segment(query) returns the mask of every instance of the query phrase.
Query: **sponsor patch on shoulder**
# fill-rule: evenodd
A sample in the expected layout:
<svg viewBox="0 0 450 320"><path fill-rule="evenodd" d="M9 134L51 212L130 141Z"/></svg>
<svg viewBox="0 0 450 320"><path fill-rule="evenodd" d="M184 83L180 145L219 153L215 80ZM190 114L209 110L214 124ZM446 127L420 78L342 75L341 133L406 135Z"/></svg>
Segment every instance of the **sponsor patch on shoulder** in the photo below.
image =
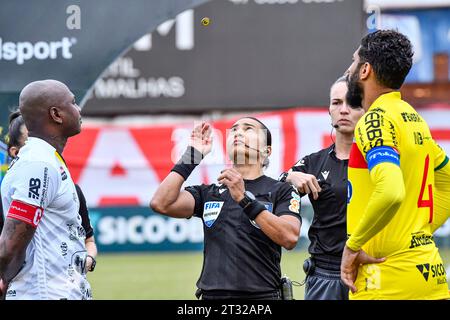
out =
<svg viewBox="0 0 450 320"><path fill-rule="evenodd" d="M300 208L300 201L294 198L293 197L290 201L290 203L289 210L294 213L297 213L298 215Z"/></svg>
<svg viewBox="0 0 450 320"><path fill-rule="evenodd" d="M223 201L209 201L204 204L203 216L203 220L206 226L209 228L212 226L218 217L220 213L224 203Z"/></svg>
<svg viewBox="0 0 450 320"><path fill-rule="evenodd" d="M297 193L293 191L291 193L291 197L296 200L299 201L300 201L300 195Z"/></svg>

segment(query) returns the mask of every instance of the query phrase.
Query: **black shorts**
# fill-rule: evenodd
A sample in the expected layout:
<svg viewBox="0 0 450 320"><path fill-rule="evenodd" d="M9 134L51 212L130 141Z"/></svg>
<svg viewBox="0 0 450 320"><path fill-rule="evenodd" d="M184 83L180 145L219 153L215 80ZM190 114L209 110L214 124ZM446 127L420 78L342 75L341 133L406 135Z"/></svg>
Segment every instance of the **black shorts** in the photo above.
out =
<svg viewBox="0 0 450 320"><path fill-rule="evenodd" d="M305 300L348 300L349 294L349 289L342 283L340 275L340 271L334 271L317 267L315 267L314 271L310 274L307 277L305 289Z"/></svg>

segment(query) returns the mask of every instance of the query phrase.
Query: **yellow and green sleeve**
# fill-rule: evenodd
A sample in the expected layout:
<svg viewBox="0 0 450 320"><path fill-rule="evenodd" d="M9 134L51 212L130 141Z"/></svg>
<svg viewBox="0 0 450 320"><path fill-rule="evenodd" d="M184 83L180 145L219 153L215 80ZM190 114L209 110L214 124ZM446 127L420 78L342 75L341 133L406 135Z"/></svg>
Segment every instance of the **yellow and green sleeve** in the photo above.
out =
<svg viewBox="0 0 450 320"><path fill-rule="evenodd" d="M434 200L434 208L433 219L431 225L431 231L433 232L445 223L450 216L450 169L449 158L445 155L444 160L440 159L440 163L436 166L435 171L435 177Z"/></svg>

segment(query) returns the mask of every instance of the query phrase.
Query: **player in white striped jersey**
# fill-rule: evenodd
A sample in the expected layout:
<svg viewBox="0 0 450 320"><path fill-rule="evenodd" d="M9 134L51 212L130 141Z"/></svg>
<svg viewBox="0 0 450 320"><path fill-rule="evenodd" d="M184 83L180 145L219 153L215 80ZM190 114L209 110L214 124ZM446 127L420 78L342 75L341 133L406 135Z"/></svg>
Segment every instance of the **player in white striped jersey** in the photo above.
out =
<svg viewBox="0 0 450 320"><path fill-rule="evenodd" d="M68 138L79 133L81 129L80 109L75 102L74 96L63 83L53 80L31 82L20 93L20 109L30 136L26 144L21 150L5 176L1 190L3 207L6 217L4 228L0 238L0 294L8 299L91 299L91 287L86 279L86 262L85 231L81 224L81 218L78 213L79 203L75 187L65 163L61 155Z"/></svg>

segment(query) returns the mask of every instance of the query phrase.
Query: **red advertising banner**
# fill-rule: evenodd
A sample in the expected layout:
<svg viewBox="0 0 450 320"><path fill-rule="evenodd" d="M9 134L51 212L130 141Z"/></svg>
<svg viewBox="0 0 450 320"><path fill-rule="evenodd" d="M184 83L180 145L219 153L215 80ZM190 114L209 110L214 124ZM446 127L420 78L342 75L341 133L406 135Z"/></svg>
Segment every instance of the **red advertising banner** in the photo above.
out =
<svg viewBox="0 0 450 320"><path fill-rule="evenodd" d="M165 177L186 147L189 135L194 125L193 120L176 124L162 124L142 123L138 125L85 125L81 134L70 139L64 154L75 182L81 185L90 206L127 205L147 206L160 181ZM289 168L303 156L321 149L332 143L330 118L327 109L293 109L286 111L269 112L254 115L264 122L270 130L273 138L272 153L266 174L276 178L283 171ZM226 131L238 117L211 122L214 128L213 143L213 150L194 171L186 183L188 185L215 182L221 170L229 164L225 146ZM419 111L429 124L434 138L450 155L450 109L428 109Z"/></svg>

